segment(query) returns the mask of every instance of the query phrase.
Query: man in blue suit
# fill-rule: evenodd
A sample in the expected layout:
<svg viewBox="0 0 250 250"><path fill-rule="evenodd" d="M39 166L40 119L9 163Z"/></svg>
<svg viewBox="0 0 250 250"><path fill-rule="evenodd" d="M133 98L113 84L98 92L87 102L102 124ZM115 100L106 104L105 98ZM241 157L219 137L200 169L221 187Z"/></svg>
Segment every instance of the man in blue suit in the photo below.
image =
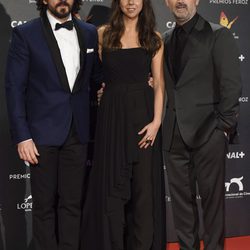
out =
<svg viewBox="0 0 250 250"><path fill-rule="evenodd" d="M14 28L8 58L6 76L6 92L10 124L13 141L16 145L20 158L31 165L31 186L33 201L33 237L36 250L75 250L79 249L80 227L80 221L82 206L85 171L84 167L87 154L87 144L89 136L89 94L90 82L101 83L101 69L98 56L98 41L96 29L91 25L76 19L73 14L80 10L81 0L37 0L37 8L40 12L41 17L33 20L21 26Z"/></svg>

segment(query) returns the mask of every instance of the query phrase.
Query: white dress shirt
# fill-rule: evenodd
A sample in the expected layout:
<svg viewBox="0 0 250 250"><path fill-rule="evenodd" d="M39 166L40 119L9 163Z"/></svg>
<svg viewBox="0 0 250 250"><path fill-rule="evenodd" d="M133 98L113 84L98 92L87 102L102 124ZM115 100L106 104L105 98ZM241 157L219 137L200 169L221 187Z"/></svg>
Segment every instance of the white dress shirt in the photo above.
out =
<svg viewBox="0 0 250 250"><path fill-rule="evenodd" d="M57 30L55 30L56 23L60 23L60 21L58 20L47 11L47 13L48 19L50 23L55 37L57 41L58 46L60 50L61 56L66 72L70 89L72 91L77 76L80 68L80 49L77 34L74 26L73 30L68 30L65 28L61 28ZM72 18L71 13L67 21L72 20Z"/></svg>

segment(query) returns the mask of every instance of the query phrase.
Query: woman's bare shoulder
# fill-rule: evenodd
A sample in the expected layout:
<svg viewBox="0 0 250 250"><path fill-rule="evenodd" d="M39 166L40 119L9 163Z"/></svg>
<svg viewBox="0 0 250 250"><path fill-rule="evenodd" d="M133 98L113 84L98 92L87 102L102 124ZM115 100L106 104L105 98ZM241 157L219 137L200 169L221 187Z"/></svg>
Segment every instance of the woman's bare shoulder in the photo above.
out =
<svg viewBox="0 0 250 250"><path fill-rule="evenodd" d="M158 37L162 39L162 36L160 32L159 31L155 31L155 33Z"/></svg>

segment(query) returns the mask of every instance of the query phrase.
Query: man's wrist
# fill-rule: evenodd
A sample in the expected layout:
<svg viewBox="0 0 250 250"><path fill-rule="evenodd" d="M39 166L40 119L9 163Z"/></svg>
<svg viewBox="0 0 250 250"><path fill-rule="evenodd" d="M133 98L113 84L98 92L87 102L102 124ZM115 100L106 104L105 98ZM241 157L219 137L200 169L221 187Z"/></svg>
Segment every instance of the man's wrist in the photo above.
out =
<svg viewBox="0 0 250 250"><path fill-rule="evenodd" d="M18 143L16 144L20 144L30 141L32 141L32 138L25 140Z"/></svg>

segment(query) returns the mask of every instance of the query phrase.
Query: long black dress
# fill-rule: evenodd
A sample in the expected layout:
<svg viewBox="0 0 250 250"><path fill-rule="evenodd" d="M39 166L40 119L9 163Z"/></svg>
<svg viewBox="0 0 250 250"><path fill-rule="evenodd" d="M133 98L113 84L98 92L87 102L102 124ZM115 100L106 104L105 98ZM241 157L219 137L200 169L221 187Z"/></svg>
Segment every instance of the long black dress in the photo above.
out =
<svg viewBox="0 0 250 250"><path fill-rule="evenodd" d="M81 250L165 250L166 245L164 183L159 137L155 142L155 146L147 149L139 149L138 143L142 136L137 133L153 119L154 101L154 91L148 84L148 77L151 67L152 55L142 48L134 48L130 49L103 50L103 67L106 86L99 110L97 122L94 161L90 175L87 196L84 207L82 229L82 235Z"/></svg>

